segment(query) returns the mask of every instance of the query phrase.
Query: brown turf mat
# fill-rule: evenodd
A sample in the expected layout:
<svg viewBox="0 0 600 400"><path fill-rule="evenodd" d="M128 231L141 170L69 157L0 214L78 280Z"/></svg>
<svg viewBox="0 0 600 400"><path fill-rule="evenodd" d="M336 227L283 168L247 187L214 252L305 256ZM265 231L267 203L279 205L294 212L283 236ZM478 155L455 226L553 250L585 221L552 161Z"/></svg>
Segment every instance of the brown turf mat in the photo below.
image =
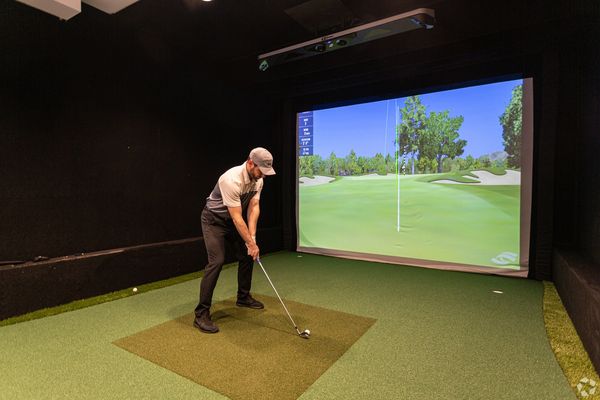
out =
<svg viewBox="0 0 600 400"><path fill-rule="evenodd" d="M192 313L118 340L114 344L234 400L241 399L296 399L341 356L375 323L375 319L363 317L286 300L287 307L300 330L311 329L311 338L307 340L297 335L277 298L266 296L255 296L265 303L265 310L254 310L235 306L235 298L212 305L213 319L219 326L220 332L216 334L203 334L193 327L193 317Z"/></svg>

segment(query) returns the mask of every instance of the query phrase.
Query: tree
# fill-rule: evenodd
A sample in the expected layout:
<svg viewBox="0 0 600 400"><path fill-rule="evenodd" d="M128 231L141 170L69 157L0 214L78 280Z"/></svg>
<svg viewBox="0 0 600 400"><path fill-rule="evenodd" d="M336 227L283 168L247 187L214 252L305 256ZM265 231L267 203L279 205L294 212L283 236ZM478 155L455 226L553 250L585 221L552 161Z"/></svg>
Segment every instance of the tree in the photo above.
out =
<svg viewBox="0 0 600 400"><path fill-rule="evenodd" d="M363 172L359 165L357 156L353 149L352 148L350 153L346 158L346 168L349 175L359 175Z"/></svg>
<svg viewBox="0 0 600 400"><path fill-rule="evenodd" d="M460 169L459 164L460 166L460 160L463 160L462 159L458 157L454 159L448 158L443 159L442 172L447 172L456 171Z"/></svg>
<svg viewBox="0 0 600 400"><path fill-rule="evenodd" d="M448 111L442 112L431 112L426 122L426 128L420 139L420 155L436 161L437 168L437 172L441 174L444 159L448 158L452 159L463 154L467 141L460 139L458 131L464 121L464 116L450 117Z"/></svg>
<svg viewBox="0 0 600 400"><path fill-rule="evenodd" d="M504 149L508 155L507 158L507 166L514 168L520 168L521 162L521 146L522 124L522 85L518 85L513 90L510 102L504 112L500 117L500 123L502 126L503 132L502 134Z"/></svg>
<svg viewBox="0 0 600 400"><path fill-rule="evenodd" d="M484 168L488 168L491 167L492 164L490 159L489 156L484 155L484 156L479 157L479 161Z"/></svg>
<svg viewBox="0 0 600 400"><path fill-rule="evenodd" d="M492 166L498 168L502 169L506 169L507 167L506 160L504 159L499 159L492 162Z"/></svg>
<svg viewBox="0 0 600 400"><path fill-rule="evenodd" d="M337 160L336 156L334 152L332 152L327 160L327 168L329 175L334 176L338 176L339 174L339 169Z"/></svg>
<svg viewBox="0 0 600 400"><path fill-rule="evenodd" d="M396 138L395 142L399 148L396 155L398 157L405 154L410 154L413 161L416 155L419 151L420 139L425 128L426 118L426 112L425 107L421 102L419 96L411 96L406 99L404 107L399 110L401 119L399 124L396 128ZM414 174L415 163L412 162L411 174Z"/></svg>
<svg viewBox="0 0 600 400"><path fill-rule="evenodd" d="M327 173L326 162L322 158L320 155L314 155L313 164L313 171L315 175L326 175Z"/></svg>
<svg viewBox="0 0 600 400"><path fill-rule="evenodd" d="M417 171L420 173L428 173L431 161L430 159L425 156L420 156L417 163Z"/></svg>
<svg viewBox="0 0 600 400"><path fill-rule="evenodd" d="M386 173L394 172L396 167L391 155L389 154L387 154L385 158Z"/></svg>
<svg viewBox="0 0 600 400"><path fill-rule="evenodd" d="M313 160L314 160L313 156L301 156L299 162L300 160L300 170L299 172L300 176L311 177L314 175L313 166Z"/></svg>
<svg viewBox="0 0 600 400"><path fill-rule="evenodd" d="M371 164L373 169L377 174L382 175L386 175L387 171L384 156L380 153L376 153L376 154L371 160Z"/></svg>
<svg viewBox="0 0 600 400"><path fill-rule="evenodd" d="M361 174L362 173L366 173L370 172L369 169L369 165L368 158L361 156L359 158L358 156L357 163Z"/></svg>
<svg viewBox="0 0 600 400"><path fill-rule="evenodd" d="M467 170L474 169L475 161L474 157L473 157L470 155L468 155L465 160L463 167L461 170Z"/></svg>
<svg viewBox="0 0 600 400"><path fill-rule="evenodd" d="M346 158L337 158L336 161L338 167L339 175L345 176L350 174L349 173L347 167Z"/></svg>
<svg viewBox="0 0 600 400"><path fill-rule="evenodd" d="M430 160L429 169L432 173L433 172L437 170L439 171L437 172L441 172L442 168L442 165L437 163L439 162L435 159L432 159Z"/></svg>

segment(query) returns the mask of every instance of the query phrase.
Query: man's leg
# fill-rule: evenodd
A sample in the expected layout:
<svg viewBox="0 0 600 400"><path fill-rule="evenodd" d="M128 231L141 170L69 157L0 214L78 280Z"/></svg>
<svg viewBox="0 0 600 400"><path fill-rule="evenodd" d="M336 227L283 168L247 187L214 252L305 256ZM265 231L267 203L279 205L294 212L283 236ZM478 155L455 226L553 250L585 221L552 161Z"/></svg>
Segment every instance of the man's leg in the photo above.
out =
<svg viewBox="0 0 600 400"><path fill-rule="evenodd" d="M251 256L246 255L243 259L239 260L238 265L238 287L237 298L244 298L250 295L252 280L253 266L254 262Z"/></svg>
<svg viewBox="0 0 600 400"><path fill-rule="evenodd" d="M253 298L250 294L254 261L247 253L246 245L238 234L235 242L235 248L238 261L238 290L237 295L238 301L235 303L239 306L243 306L258 309L264 308L264 304Z"/></svg>
<svg viewBox="0 0 600 400"><path fill-rule="evenodd" d="M204 274L200 283L200 289L199 302L195 310L196 322L200 319L205 323L199 326L202 331L215 332L219 330L210 320L210 315L209 310L211 306L213 293L225 260L225 236L227 232L226 228L218 224L214 224L214 216L210 215L210 211L204 210L202 214L202 230L208 258L208 263L205 268Z"/></svg>

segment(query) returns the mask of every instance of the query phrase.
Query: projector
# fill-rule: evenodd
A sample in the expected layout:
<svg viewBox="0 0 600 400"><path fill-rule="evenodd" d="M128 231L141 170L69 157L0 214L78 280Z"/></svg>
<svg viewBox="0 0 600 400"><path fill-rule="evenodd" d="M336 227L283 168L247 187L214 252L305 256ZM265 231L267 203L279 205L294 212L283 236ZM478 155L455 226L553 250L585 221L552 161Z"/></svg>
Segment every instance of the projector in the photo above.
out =
<svg viewBox="0 0 600 400"><path fill-rule="evenodd" d="M288 62L368 42L374 40L417 29L433 29L435 21L435 11L427 8L420 8L412 11L396 15L383 19L358 26L308 41L259 55L258 59L260 71L265 71L271 66Z"/></svg>

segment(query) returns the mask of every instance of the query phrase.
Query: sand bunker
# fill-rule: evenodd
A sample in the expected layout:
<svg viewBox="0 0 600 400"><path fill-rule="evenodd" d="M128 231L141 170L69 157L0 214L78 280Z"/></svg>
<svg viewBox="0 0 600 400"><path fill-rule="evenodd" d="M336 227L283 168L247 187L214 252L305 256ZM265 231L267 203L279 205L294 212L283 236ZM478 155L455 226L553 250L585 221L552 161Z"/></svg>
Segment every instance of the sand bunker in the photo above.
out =
<svg viewBox="0 0 600 400"><path fill-rule="evenodd" d="M449 180L441 180L435 181L432 183L456 184L479 185L520 185L521 177L521 171L507 170L505 175L496 175L486 171L476 170L478 171L472 171L472 174L476 175L479 182L473 180L473 183L466 183ZM467 179L474 179L472 177L466 176Z"/></svg>
<svg viewBox="0 0 600 400"><path fill-rule="evenodd" d="M315 175L314 178L303 177L299 178L299 180L302 186L312 186L326 184L336 179L332 177L322 176Z"/></svg>

